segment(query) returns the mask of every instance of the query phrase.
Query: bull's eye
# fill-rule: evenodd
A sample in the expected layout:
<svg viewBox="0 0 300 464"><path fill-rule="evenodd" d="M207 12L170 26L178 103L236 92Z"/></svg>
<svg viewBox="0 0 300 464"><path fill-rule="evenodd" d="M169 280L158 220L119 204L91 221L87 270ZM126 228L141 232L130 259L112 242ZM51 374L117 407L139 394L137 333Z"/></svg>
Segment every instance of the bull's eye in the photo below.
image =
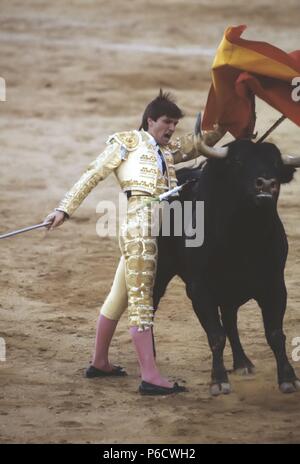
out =
<svg viewBox="0 0 300 464"><path fill-rule="evenodd" d="M256 182L256 187L258 188L262 188L264 184L263 179L261 178L257 178L255 184Z"/></svg>
<svg viewBox="0 0 300 464"><path fill-rule="evenodd" d="M273 180L270 185L271 188L276 188L277 186L277 181L275 180Z"/></svg>

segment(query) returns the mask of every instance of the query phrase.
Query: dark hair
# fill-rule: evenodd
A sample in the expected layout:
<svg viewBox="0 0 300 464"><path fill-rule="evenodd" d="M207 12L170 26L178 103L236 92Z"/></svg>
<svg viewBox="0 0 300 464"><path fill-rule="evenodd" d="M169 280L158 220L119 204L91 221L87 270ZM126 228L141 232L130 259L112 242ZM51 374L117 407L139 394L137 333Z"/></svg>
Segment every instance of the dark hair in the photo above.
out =
<svg viewBox="0 0 300 464"><path fill-rule="evenodd" d="M170 93L163 93L162 89L160 89L159 95L147 105L142 118L142 122L139 130L143 129L148 131L148 117L156 121L160 117L165 115L170 118L179 119L183 118L184 114L178 106L177 106L173 97Z"/></svg>

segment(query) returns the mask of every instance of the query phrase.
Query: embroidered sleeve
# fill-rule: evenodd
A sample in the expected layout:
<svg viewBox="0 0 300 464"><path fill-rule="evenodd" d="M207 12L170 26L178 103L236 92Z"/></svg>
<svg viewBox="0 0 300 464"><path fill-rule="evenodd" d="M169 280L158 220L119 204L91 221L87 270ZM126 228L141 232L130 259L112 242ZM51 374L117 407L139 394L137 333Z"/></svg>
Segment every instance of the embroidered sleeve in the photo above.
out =
<svg viewBox="0 0 300 464"><path fill-rule="evenodd" d="M70 216L71 216L95 186L117 168L122 162L119 143L108 143L107 148L89 165L87 169L80 178L66 194L65 196L61 201L57 209L64 212Z"/></svg>
<svg viewBox="0 0 300 464"><path fill-rule="evenodd" d="M197 142L197 137L193 133L189 133L177 138L175 142L171 142L168 146L173 156L174 160L174 165L181 162L188 161L201 155L198 151Z"/></svg>
<svg viewBox="0 0 300 464"><path fill-rule="evenodd" d="M201 146L204 142L206 145L211 146L215 145L223 136L226 132L225 130L217 125L215 125L213 130L207 131L203 131L202 135L191 133L186 134L176 139L175 143L171 142L169 145L174 158L174 164L191 160L201 155Z"/></svg>

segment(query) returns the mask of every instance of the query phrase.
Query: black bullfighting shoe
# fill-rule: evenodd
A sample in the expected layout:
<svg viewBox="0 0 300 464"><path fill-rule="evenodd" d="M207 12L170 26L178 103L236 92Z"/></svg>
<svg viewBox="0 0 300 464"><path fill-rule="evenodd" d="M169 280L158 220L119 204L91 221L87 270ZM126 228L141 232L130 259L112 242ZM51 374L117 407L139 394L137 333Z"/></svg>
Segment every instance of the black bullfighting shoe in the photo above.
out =
<svg viewBox="0 0 300 464"><path fill-rule="evenodd" d="M167 395L175 393L186 392L188 391L186 387L178 385L176 381L173 386L173 387L170 388L156 385L149 383L145 381L142 381L139 387L139 393L142 395Z"/></svg>
<svg viewBox="0 0 300 464"><path fill-rule="evenodd" d="M105 377L117 376L122 377L127 376L127 372L120 366L113 366L113 369L110 371L104 371L96 368L92 365L87 368L85 372L85 376L86 378Z"/></svg>

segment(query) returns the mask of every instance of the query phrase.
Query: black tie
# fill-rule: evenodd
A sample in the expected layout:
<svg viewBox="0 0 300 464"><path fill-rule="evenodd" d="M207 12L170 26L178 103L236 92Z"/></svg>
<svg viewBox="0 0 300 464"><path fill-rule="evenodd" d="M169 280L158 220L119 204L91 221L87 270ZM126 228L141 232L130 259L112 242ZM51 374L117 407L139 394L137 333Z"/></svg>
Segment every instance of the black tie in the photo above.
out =
<svg viewBox="0 0 300 464"><path fill-rule="evenodd" d="M164 158L162 153L158 145L158 152L161 159L162 163L163 174L165 174L166 170L166 166Z"/></svg>

